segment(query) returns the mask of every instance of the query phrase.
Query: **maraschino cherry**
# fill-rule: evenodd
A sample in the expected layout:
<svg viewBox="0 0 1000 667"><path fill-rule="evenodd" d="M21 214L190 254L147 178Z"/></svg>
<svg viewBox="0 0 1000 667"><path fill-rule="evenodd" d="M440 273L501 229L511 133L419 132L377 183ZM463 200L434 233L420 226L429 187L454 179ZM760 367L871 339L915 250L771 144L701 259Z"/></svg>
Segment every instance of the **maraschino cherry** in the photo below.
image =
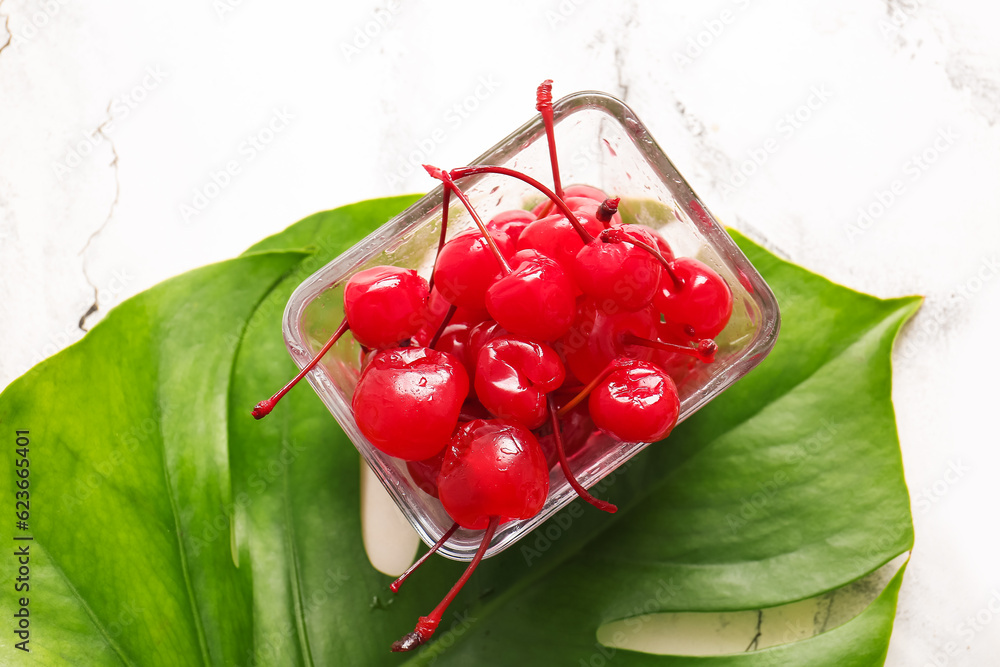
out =
<svg viewBox="0 0 1000 667"><path fill-rule="evenodd" d="M462 527L474 530L485 530L479 549L460 579L431 613L419 619L415 629L393 644L392 651L409 651L426 642L434 633L446 609L470 577L485 553L500 523L510 519L528 519L540 512L548 493L549 478L544 454L533 434L523 426L509 420L475 420L460 426L449 444L438 480L439 497L446 511Z"/></svg>
<svg viewBox="0 0 1000 667"><path fill-rule="evenodd" d="M461 362L451 355L431 349L410 347L385 350L375 356L362 374L355 389L352 405L358 428L373 445L384 453L409 461L429 459L444 448L456 426L461 408L469 389L468 376Z"/></svg>
<svg viewBox="0 0 1000 667"><path fill-rule="evenodd" d="M344 307L345 317L332 336L306 366L289 382L270 398L258 403L251 413L256 420L269 414L285 394L310 372L341 337L350 329L362 345L373 348L390 347L418 333L431 317L428 308L429 288L427 282L414 271L391 266L377 266L356 273L346 282L344 294Z"/></svg>
<svg viewBox="0 0 1000 667"><path fill-rule="evenodd" d="M514 420L529 429L539 428L546 420L548 416L546 395L561 386L565 378L564 366L557 353L548 345L519 336L509 335L491 340L482 347L478 356L475 378L476 395L484 406L496 417Z"/></svg>
<svg viewBox="0 0 1000 667"><path fill-rule="evenodd" d="M733 306L733 295L728 283L704 263L692 258L680 257L671 263L679 285L672 280L662 280L660 292L654 297L654 306L664 315L668 327L673 329L676 336L685 336L690 339L713 338L724 329L730 318Z"/></svg>
<svg viewBox="0 0 1000 667"><path fill-rule="evenodd" d="M667 436L677 422L680 407L676 386L666 372L650 363L632 360L614 369L589 395L590 414L596 426L613 436L625 442L655 442Z"/></svg>

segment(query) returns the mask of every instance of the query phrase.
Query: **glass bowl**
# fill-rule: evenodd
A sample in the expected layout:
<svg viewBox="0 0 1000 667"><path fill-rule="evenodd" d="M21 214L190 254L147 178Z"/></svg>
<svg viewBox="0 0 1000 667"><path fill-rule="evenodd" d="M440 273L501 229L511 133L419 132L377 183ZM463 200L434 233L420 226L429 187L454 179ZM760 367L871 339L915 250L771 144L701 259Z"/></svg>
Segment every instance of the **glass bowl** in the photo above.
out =
<svg viewBox="0 0 1000 667"><path fill-rule="evenodd" d="M695 257L718 272L733 290L734 308L730 322L716 339L720 349L715 363L701 366L679 386L681 406L679 421L683 421L758 364L773 347L780 324L778 306L770 288L684 180L629 107L614 97L598 92L580 92L563 98L554 104L555 131L563 185L586 184L622 198L619 210L625 222L638 222L662 231L677 255ZM300 284L291 297L284 313L283 334L292 358L301 369L311 360L343 319L343 285L352 274L372 266L388 264L414 269L429 279L440 229L443 188L438 187ZM403 461L377 451L358 430L350 403L360 370L361 348L350 336L345 336L307 377L311 385L360 452L425 543L433 545L453 523L439 502L415 486ZM542 119L537 115L472 163L513 167L549 184L551 175ZM485 221L503 210L531 207L542 200L537 192L517 179L493 174L463 179L460 183ZM532 519L510 521L499 526L486 557L508 548L577 497L557 465L550 473L550 494L541 512ZM605 442L587 448L570 462L580 482L589 488L651 443L620 443L604 435ZM481 531L458 530L439 552L454 560L471 560L481 540ZM453 196L449 216L449 239L476 225Z"/></svg>

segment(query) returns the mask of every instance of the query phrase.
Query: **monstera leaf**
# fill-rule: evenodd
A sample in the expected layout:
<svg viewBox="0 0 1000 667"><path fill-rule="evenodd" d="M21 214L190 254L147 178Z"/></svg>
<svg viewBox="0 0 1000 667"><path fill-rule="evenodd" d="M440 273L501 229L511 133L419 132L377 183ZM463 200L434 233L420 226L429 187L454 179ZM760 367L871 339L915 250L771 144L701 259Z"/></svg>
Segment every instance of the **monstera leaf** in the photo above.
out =
<svg viewBox="0 0 1000 667"><path fill-rule="evenodd" d="M0 490L12 505L15 495L15 430L29 431L30 513L25 531L8 524L29 552L28 589L14 592L20 564L9 547L0 561L1 597L9 626L0 636L0 662L31 665L376 665L380 664L505 665L599 664L646 665L872 665L884 660L902 570L863 614L810 640L742 654L712 657L661 656L605 647L596 639L599 625L652 612L754 610L821 595L859 579L912 547L913 535L891 400L891 347L901 325L920 305L914 298L882 300L848 290L778 258L734 232L736 240L775 291L783 312L783 330L774 351L757 369L602 485L602 493L622 508L613 517L576 504L482 567L452 606L436 641L409 656L391 655L387 647L435 604L464 565L436 558L393 599L387 593L389 578L370 567L361 541L358 454L315 395L304 387L294 391L266 421L254 422L248 409L295 371L279 334L282 309L291 292L304 278L410 203L413 196L363 202L309 217L235 259L187 273L122 303L77 344L32 369L0 395L0 419L6 435ZM30 653L19 650L9 620L27 597Z"/></svg>

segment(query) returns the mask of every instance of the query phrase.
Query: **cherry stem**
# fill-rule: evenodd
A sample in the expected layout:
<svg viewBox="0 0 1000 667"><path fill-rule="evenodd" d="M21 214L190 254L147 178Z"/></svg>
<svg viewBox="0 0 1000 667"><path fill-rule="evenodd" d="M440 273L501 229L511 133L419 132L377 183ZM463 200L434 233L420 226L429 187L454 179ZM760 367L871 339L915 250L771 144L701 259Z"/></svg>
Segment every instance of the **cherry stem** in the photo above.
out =
<svg viewBox="0 0 1000 667"><path fill-rule="evenodd" d="M390 585L390 590L395 594L407 578L423 564L429 557L440 549L451 537L460 526L457 522L452 525L432 547L418 560L414 563Z"/></svg>
<svg viewBox="0 0 1000 667"><path fill-rule="evenodd" d="M442 181L446 190L452 190L468 211L478 226L492 252L500 265L504 275L510 274L512 269L500 251L486 226L465 194L454 182L450 173L433 166L424 164L423 166L429 175Z"/></svg>
<svg viewBox="0 0 1000 667"><path fill-rule="evenodd" d="M349 324L346 316L328 341L305 367L289 382L279 391L270 398L260 402L256 405L252 412L253 417L258 420L268 415L285 394L313 369L320 360L349 329Z"/></svg>
<svg viewBox="0 0 1000 667"><path fill-rule="evenodd" d="M439 327L427 346L429 348L433 348L436 344L453 317L458 307L451 303Z"/></svg>
<svg viewBox="0 0 1000 667"><path fill-rule="evenodd" d="M610 227L610 223L613 217L617 212L618 206L620 202L620 197L616 197L612 198L606 198L599 206L596 215L597 220L601 222L606 229Z"/></svg>
<svg viewBox="0 0 1000 667"><path fill-rule="evenodd" d="M605 380L610 373L625 366L630 360L620 358L616 358L609 363L597 376L588 383L567 403L558 410L557 416L562 417L584 400L601 382Z"/></svg>
<svg viewBox="0 0 1000 667"><path fill-rule="evenodd" d="M657 259L669 276L673 284L674 292L678 291L683 288L683 282L675 272L671 264L664 258L659 249L635 238L620 228L607 228L600 235L601 240L608 243L629 243L649 253Z"/></svg>
<svg viewBox="0 0 1000 667"><path fill-rule="evenodd" d="M695 347L647 339L627 332L624 336L624 344L629 345L637 345L689 355L705 363L713 363L719 346L711 339L700 339Z"/></svg>
<svg viewBox="0 0 1000 667"><path fill-rule="evenodd" d="M481 543L474 557L461 577L447 594L428 616L420 617L414 630L403 637L392 645L392 652L400 652L413 650L431 638L440 622L441 618L449 605L461 590L472 574L482 559L494 535L499 524L499 516L491 516Z"/></svg>
<svg viewBox="0 0 1000 667"><path fill-rule="evenodd" d="M490 165L470 165L470 166L453 169L449 172L451 177L456 180L469 176L487 173L506 175L516 178L535 188L552 201L560 211L571 223L586 245L594 241L593 235L585 229L579 220L563 199L540 182L524 173L510 168Z"/></svg>
<svg viewBox="0 0 1000 667"><path fill-rule="evenodd" d="M443 189L442 212L442 223L439 241L431 273L429 284L429 291L433 290L434 278L434 273L438 259L442 250L446 240L450 202L451 189L446 187Z"/></svg>
<svg viewBox="0 0 1000 667"><path fill-rule="evenodd" d="M548 404L556 446L556 450L561 468L568 482L578 496L593 506L600 510L612 513L617 511L617 506L609 502L595 498L579 483L569 465L562 440L559 418L553 399L549 395Z"/></svg>
<svg viewBox="0 0 1000 667"><path fill-rule="evenodd" d="M547 79L538 86L536 93L536 109L541 114L546 134L554 184L554 191L560 199L564 196L562 188L555 141L553 112L551 91L553 82L551 79Z"/></svg>

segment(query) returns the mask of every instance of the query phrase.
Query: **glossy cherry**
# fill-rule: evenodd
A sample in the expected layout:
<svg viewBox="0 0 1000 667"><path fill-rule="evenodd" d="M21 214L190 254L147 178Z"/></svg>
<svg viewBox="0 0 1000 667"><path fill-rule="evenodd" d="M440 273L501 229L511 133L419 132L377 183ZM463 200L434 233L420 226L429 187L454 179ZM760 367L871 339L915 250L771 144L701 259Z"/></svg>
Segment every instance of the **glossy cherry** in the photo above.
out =
<svg viewBox="0 0 1000 667"><path fill-rule="evenodd" d="M355 419L360 430L375 447L387 454L406 460L424 460L436 455L444 448L456 426L460 410L469 390L469 380L465 369L459 360L452 356L429 348L391 348L375 355L358 381L352 402Z"/></svg>
<svg viewBox="0 0 1000 667"><path fill-rule="evenodd" d="M659 292L654 298L654 307L663 314L669 328L673 330L675 336L693 339L714 338L724 329L730 318L733 307L733 294L727 282L707 265L693 258L683 257L674 260L671 264L679 284L672 279L664 278Z"/></svg>
<svg viewBox="0 0 1000 667"><path fill-rule="evenodd" d="M488 311L499 324L513 332L544 340L557 338L567 330L572 320L574 287L557 263L538 253L528 252L515 255L516 259L506 257L490 231L483 223L465 194L454 182L450 174L432 166L424 165L429 174L439 179L460 199L480 228L481 238L493 254L499 267L499 275L476 274L476 281L466 275L464 294L469 295L486 285L485 304ZM452 256L447 253L454 240L447 244L439 256L436 271L440 274L450 266ZM444 275L437 282L446 297ZM468 303L451 300L455 304L470 307Z"/></svg>
<svg viewBox="0 0 1000 667"><path fill-rule="evenodd" d="M576 314L575 287L559 264L554 260L534 250L521 250L511 258L512 272L500 278L487 290L486 303L488 312L501 326L510 332L542 340L553 340L565 335L572 323Z"/></svg>
<svg viewBox="0 0 1000 667"><path fill-rule="evenodd" d="M627 333L646 339L655 339L657 315L651 308L630 312L622 309L613 303L599 303L590 296L579 299L577 316L568 333L560 339L554 347L561 353L573 374L582 382L588 382L601 373L612 360L625 356L648 360L652 358L652 351L643 347L629 347L624 339Z"/></svg>
<svg viewBox="0 0 1000 667"><path fill-rule="evenodd" d="M496 417L514 420L530 429L538 428L548 419L546 396L562 384L565 377L564 366L557 353L548 345L519 336L509 335L491 340L482 347L478 355L475 377L476 394L481 403Z"/></svg>
<svg viewBox="0 0 1000 667"><path fill-rule="evenodd" d="M443 506L457 523L466 529L486 529L479 548L462 576L430 614L419 619L414 630L393 644L393 652L414 650L433 636L445 611L472 574L484 555L500 523L509 519L529 519L541 510L547 496L549 479L544 454L532 433L517 423L504 420L476 420L460 426L449 444L438 480L439 496Z"/></svg>
<svg viewBox="0 0 1000 667"><path fill-rule="evenodd" d="M362 345L372 348L383 348L395 346L416 334L429 318L428 302L429 284L413 270L390 266L377 266L357 272L346 282L344 294L344 310L354 338Z"/></svg>
<svg viewBox="0 0 1000 667"><path fill-rule="evenodd" d="M560 213L555 213L530 224L525 228L519 238L517 246L518 250L534 250L559 262L568 275L573 275L577 256L586 243L570 220ZM584 214L577 217L586 230L594 237L604 228L594 214Z"/></svg>
<svg viewBox="0 0 1000 667"><path fill-rule="evenodd" d="M505 266L498 260L490 247L488 240L478 231L468 231L450 240L444 245L438 258L434 272L434 281L435 287L449 303L471 310L484 310L486 290L505 273ZM509 259L515 252L515 244L503 233L499 231L490 237L505 260Z"/></svg>
<svg viewBox="0 0 1000 667"><path fill-rule="evenodd" d="M376 266L356 273L346 282L344 294L344 319L331 337L305 367L290 381L270 398L260 402L254 407L252 414L255 419L260 419L269 414L284 395L310 372L345 333L350 329L360 344L365 347L378 348L394 346L418 333L431 319L428 303L428 283L414 271L392 266Z"/></svg>
<svg viewBox="0 0 1000 667"><path fill-rule="evenodd" d="M614 227L619 242L607 241L611 229L601 233L600 238L582 247L576 256L573 275L580 289L600 302L611 301L626 310L634 311L647 307L656 295L661 282L662 267L658 259L635 244L634 240L654 247L656 243L655 238L642 227L627 224Z"/></svg>
<svg viewBox="0 0 1000 667"><path fill-rule="evenodd" d="M653 442L666 437L677 423L680 406L677 390L672 379L665 371L647 362L628 360L610 371L589 395L589 410L595 425L607 433L625 442Z"/></svg>
<svg viewBox="0 0 1000 667"><path fill-rule="evenodd" d="M476 530L487 528L491 516L499 516L502 522L511 519L527 519L536 515L544 504L548 492L549 476L544 454L535 436L522 425L509 419L473 420L460 425L449 443L438 479L439 498L447 513L464 528Z"/></svg>
<svg viewBox="0 0 1000 667"><path fill-rule="evenodd" d="M427 459L415 461L407 461L406 466L412 480L417 487L429 495L438 498L437 478L440 472L444 460L445 448L439 453Z"/></svg>
<svg viewBox="0 0 1000 667"><path fill-rule="evenodd" d="M529 211L518 209L514 209L500 213L493 217L487 225L487 229L492 233L500 232L509 237L512 241L516 243L524 229L530 224L536 220L536 216Z"/></svg>

